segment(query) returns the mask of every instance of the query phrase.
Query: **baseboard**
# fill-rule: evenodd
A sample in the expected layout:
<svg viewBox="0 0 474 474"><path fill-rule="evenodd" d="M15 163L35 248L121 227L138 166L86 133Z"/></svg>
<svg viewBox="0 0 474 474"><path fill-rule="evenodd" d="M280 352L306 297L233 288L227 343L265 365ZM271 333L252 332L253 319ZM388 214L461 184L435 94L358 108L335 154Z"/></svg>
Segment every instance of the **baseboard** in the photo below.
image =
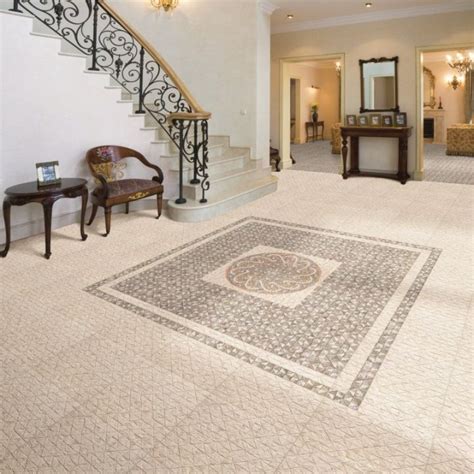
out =
<svg viewBox="0 0 474 474"><path fill-rule="evenodd" d="M42 218L40 218L33 221L17 224L11 226L11 240L14 241L40 234L44 232L44 222ZM57 229L69 225L80 222L80 210L70 213L66 213L54 216L54 210L53 208L52 229ZM138 210L143 210L156 209L156 199L143 199L133 203L133 207L130 212ZM123 206L116 206L111 210L115 213L124 213ZM4 236L4 226L0 227L1 236ZM90 213L90 206L88 206L86 216L89 217ZM164 210L167 207L166 200L164 200L163 205ZM12 214L14 211L14 205L12 208Z"/></svg>
<svg viewBox="0 0 474 474"><path fill-rule="evenodd" d="M423 181L424 179L424 171L414 171L412 175L414 180L417 181Z"/></svg>

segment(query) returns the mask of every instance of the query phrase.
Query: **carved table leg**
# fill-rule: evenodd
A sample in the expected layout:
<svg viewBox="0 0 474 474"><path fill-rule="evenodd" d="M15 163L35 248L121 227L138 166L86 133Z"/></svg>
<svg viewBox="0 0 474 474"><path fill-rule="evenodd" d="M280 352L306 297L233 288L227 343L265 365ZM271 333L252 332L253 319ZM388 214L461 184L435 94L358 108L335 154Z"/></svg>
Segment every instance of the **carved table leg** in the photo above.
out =
<svg viewBox="0 0 474 474"><path fill-rule="evenodd" d="M404 137L399 138L399 154L398 173L398 177L402 185L406 184L408 177L409 179L409 174L407 173L408 151L408 138Z"/></svg>
<svg viewBox="0 0 474 474"><path fill-rule="evenodd" d="M3 209L5 225L6 241L5 246L2 252L0 252L0 256L2 257L6 257L8 253L11 241L11 235L10 216L11 204L7 197L4 201L3 204Z"/></svg>
<svg viewBox="0 0 474 474"><path fill-rule="evenodd" d="M353 136L352 136L350 140L351 140L350 163L350 173L353 174L358 174L360 173L359 166L359 137Z"/></svg>
<svg viewBox="0 0 474 474"><path fill-rule="evenodd" d="M86 240L88 236L85 232L85 218L88 199L88 191L85 187L82 191L82 196L81 194L82 201L81 214L80 231L82 240L84 241Z"/></svg>
<svg viewBox="0 0 474 474"><path fill-rule="evenodd" d="M347 179L348 178L347 167L347 156L348 152L347 141L348 143L347 136L342 135L342 149L343 169L343 179Z"/></svg>
<svg viewBox="0 0 474 474"><path fill-rule="evenodd" d="M45 239L45 259L49 259L51 255L51 237L52 215L52 210L54 201L45 201L42 203L43 207L44 217Z"/></svg>

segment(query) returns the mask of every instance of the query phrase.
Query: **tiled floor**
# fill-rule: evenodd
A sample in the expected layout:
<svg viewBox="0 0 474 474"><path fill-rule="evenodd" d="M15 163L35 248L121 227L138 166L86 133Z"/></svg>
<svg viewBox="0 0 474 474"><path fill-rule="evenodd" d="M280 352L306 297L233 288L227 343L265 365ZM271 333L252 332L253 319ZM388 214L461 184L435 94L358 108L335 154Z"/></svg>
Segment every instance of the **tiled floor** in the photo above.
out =
<svg viewBox="0 0 474 474"><path fill-rule="evenodd" d="M425 169L424 181L439 182L458 184L474 184L474 157L462 156L450 156L446 155L446 146L437 144L425 144L424 149L424 171ZM296 163L290 170L308 171L340 174L340 156L331 153L331 147L330 142L326 140L294 145L291 146L291 151Z"/></svg>
<svg viewBox="0 0 474 474"><path fill-rule="evenodd" d="M425 158L425 180L429 181L440 182L464 184L474 185L474 157L446 155L446 145L434 144L424 144Z"/></svg>
<svg viewBox="0 0 474 474"><path fill-rule="evenodd" d="M305 171L311 171L325 173L329 173L340 174L340 155L331 153L331 145L329 140L319 140L317 141L308 143L291 145L291 152L296 162L292 167L291 170Z"/></svg>
<svg viewBox="0 0 474 474"><path fill-rule="evenodd" d="M472 472L474 468L472 375L472 187L461 185L408 182L406 186L380 179L352 178L346 181L331 173L281 172L278 192L210 222L187 224L153 219L153 211L114 215L111 234L106 239L101 236L103 220L97 219L86 242L79 241L77 225L55 231L51 261L42 259L43 236L14 243L7 259L0 261L1 293L0 341L2 420L0 431L0 472L313 472ZM347 335L331 347L348 349L343 364L372 363L374 377L359 404L349 406L299 384L297 379L267 370L266 364L223 350L225 343L237 342L238 326L233 321L243 301L259 306L239 315L244 323L257 315L269 322L269 300L255 295L255 283L247 294L222 267L252 255L253 235L226 235L247 247L242 257L232 240L226 241L230 255L201 253L223 232L235 232L251 222L262 226L256 252L269 253L269 248L311 259L309 268L318 265L317 279L297 288L300 293L278 301L279 313L290 315L326 287L336 306L353 288L354 270L370 286L382 282L384 288L407 297L405 319L400 321L388 302L379 316L369 317L374 308L324 311L322 299L316 309L322 329L337 327L327 322L359 314L359 345L379 347L362 328L387 327L395 321L401 323L397 332L388 336L388 352L358 361L358 349ZM261 345L263 334L239 342L272 358L280 350L280 367L291 362L297 370L308 370L307 361L316 375L343 385L344 368L321 365L321 357L284 357L283 347ZM418 295L408 293L419 272L410 252L430 254L435 248L441 251ZM382 241L386 254L375 268L382 274L371 280L364 271L379 254L372 248ZM219 290L210 298L222 297L223 311L209 312L209 296L199 290L210 286ZM172 290L183 275L181 306L172 307L166 291ZM153 276L150 292L130 291L130 278L147 282ZM223 338L215 347L190 333L188 328ZM91 291L92 287L121 298L125 304L114 304ZM320 254L335 238L332 257ZM192 320L180 308L198 307ZM360 257L357 241L367 249L367 261ZM180 317L183 329L164 323ZM178 257L194 249L191 261ZM333 285L345 273L345 287ZM225 296L232 290L237 295L231 302ZM329 351L329 360L337 360L336 353ZM161 323L146 311L164 318ZM310 253L311 241L319 251ZM305 316L315 325L311 311ZM190 302L186 289L194 292ZM156 259L166 253L169 260ZM315 227L321 237L313 237Z"/></svg>

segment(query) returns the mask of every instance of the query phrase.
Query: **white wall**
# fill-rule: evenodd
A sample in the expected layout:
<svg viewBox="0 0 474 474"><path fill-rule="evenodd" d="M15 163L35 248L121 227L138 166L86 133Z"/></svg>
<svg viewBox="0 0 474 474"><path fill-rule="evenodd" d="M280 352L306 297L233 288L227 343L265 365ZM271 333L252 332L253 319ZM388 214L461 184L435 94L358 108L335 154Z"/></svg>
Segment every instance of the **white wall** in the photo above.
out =
<svg viewBox="0 0 474 474"><path fill-rule="evenodd" d="M368 23L272 35L272 86L271 133L272 143L278 144L280 140L279 120L280 110L280 60L284 58L307 58L320 55L335 55L345 52L345 114L358 114L360 105L360 73L358 60L384 56L388 57L399 56L399 101L401 110L408 113L408 125L415 125L416 115L416 46L449 45L472 42L473 36L474 12L460 12ZM361 140L361 169L395 170L397 165L397 146L395 141L376 139ZM416 137L414 132L409 141L409 171L413 170L415 166Z"/></svg>
<svg viewBox="0 0 474 474"><path fill-rule="evenodd" d="M173 14L158 11L151 6L149 1L110 0L111 5L147 39L151 42L179 75L201 106L214 115L209 123L211 134L231 135L231 144L237 146L251 146L253 158L268 157L269 130L265 131L269 114L268 110L270 27L268 16L257 8L257 0L182 0Z"/></svg>
<svg viewBox="0 0 474 474"><path fill-rule="evenodd" d="M0 47L0 190L22 182L36 180L35 162L58 160L62 177L91 177L84 160L85 153L89 148L105 144L121 144L135 149L150 157L153 132L139 131L144 124L144 118L129 118L133 107L129 104L119 104L120 90L107 90L103 87L110 83L109 76L85 74L86 65L84 59L59 56L60 40L29 35L33 20L15 15L0 13L0 43L9 47ZM42 207L36 203L24 206L12 208L12 235L14 239L42 231L43 227ZM80 199L63 199L54 204L53 215L56 225L61 224L61 216L76 217L74 213L80 208ZM130 174L136 176L153 176L153 172L131 165ZM0 223L0 242L3 242L3 214Z"/></svg>

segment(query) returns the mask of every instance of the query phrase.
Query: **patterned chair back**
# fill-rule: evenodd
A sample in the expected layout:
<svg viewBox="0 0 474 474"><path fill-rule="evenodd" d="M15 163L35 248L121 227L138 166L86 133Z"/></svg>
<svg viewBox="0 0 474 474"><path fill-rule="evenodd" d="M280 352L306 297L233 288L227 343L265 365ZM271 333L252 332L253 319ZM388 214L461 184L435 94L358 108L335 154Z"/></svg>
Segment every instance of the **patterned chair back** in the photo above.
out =
<svg viewBox="0 0 474 474"><path fill-rule="evenodd" d="M135 150L129 148L111 145L106 145L93 148L88 151L86 155L86 160L93 176L98 180L98 175L105 177L108 182L118 180L124 177L124 171L126 167L126 163L121 161L125 158L136 158L140 160L144 159L143 155Z"/></svg>

